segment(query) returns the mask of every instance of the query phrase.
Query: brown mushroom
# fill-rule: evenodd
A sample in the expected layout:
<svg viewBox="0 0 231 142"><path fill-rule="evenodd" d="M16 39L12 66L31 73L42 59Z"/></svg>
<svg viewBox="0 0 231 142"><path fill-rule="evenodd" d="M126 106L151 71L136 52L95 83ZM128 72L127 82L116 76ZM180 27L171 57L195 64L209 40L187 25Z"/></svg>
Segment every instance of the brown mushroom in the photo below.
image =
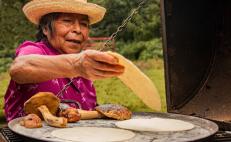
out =
<svg viewBox="0 0 231 142"><path fill-rule="evenodd" d="M70 107L68 107L68 108L60 110L58 114L59 114L59 116L67 118L68 122L72 123L76 122L80 120L81 116L76 108Z"/></svg>
<svg viewBox="0 0 231 142"><path fill-rule="evenodd" d="M49 92L39 92L33 96L28 100L24 103L24 110L26 114L31 114L29 113L37 114L40 118L44 118L48 125L56 127L66 127L67 125L67 119L63 117L58 117L54 116L57 112L59 105L60 101L58 97L56 97L53 93Z"/></svg>
<svg viewBox="0 0 231 142"><path fill-rule="evenodd" d="M105 104L103 105L97 106L95 109L102 114L109 118L111 118L119 120L126 120L131 118L132 112L127 108L123 106L116 104Z"/></svg>
<svg viewBox="0 0 231 142"><path fill-rule="evenodd" d="M21 121L20 120L20 125L25 127L28 128L38 128L42 127L42 122L39 116L35 114L28 114L27 116L23 117Z"/></svg>
<svg viewBox="0 0 231 142"><path fill-rule="evenodd" d="M96 109L96 111L90 111L82 110L78 109L78 111L80 114L81 115L81 119L88 119L101 118L105 117L114 119L119 120L124 120L129 119L131 118L132 112L130 110L123 106L116 104L106 104L98 106L94 109Z"/></svg>
<svg viewBox="0 0 231 142"><path fill-rule="evenodd" d="M99 118L103 118L105 116L97 111L91 111L87 110L77 109L81 117L79 118L82 120L95 119Z"/></svg>

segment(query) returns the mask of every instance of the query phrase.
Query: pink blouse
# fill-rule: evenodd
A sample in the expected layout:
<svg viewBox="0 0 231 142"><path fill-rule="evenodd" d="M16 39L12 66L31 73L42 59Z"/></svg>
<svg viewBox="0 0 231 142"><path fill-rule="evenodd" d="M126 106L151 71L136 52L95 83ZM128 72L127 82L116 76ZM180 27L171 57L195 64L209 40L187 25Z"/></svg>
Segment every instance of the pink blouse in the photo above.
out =
<svg viewBox="0 0 231 142"><path fill-rule="evenodd" d="M58 93L63 87L66 84L71 80L67 78L58 78L56 79L50 80L48 81L35 84L17 84L15 81L11 80L10 81L8 88L5 95L4 100L5 105L4 106L5 116L7 120L8 121L9 121L15 118L20 117L25 115L23 108L24 102L28 100L30 97L39 92L53 92L54 94L58 94ZM74 78L74 80L70 87L59 97L62 101L67 99L76 101L80 103L82 107L82 109L88 110L92 110L95 108L96 104L96 94L94 86L92 81L86 79L81 77L76 77L78 78ZM27 55L32 54L37 54L46 56L50 56L59 55L60 53L49 45L46 41L34 42L29 41L25 41L24 43L19 46L16 50L16 57L19 56ZM75 107L75 105L71 104L69 104L73 107Z"/></svg>

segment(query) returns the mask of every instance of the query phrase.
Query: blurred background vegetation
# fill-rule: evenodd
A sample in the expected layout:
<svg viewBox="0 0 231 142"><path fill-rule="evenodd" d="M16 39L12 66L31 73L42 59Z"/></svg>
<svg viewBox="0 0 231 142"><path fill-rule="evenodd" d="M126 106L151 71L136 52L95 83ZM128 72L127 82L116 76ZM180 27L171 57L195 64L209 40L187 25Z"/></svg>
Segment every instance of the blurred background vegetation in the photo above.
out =
<svg viewBox="0 0 231 142"><path fill-rule="evenodd" d="M148 0L144 7L133 17L131 21L127 26L125 30L119 34L116 40L116 50L124 55L128 58L134 60L140 60L138 59L146 60L154 57L157 58L162 58L162 53L160 37L160 15L159 0ZM14 57L15 48L21 43L25 40L35 40L34 36L36 32L36 28L34 25L27 21L22 11L22 6L29 0L6 0L1 2L0 29L0 72L6 71ZM132 0L89 0L87 1L97 3L107 8L107 12L103 21L92 26L90 35L94 37L109 37L117 28L122 22L131 12L133 8L137 7L140 0L130 1Z"/></svg>
<svg viewBox="0 0 231 142"><path fill-rule="evenodd" d="M124 31L121 32L116 39L115 46L116 51L135 62L137 66L153 80L157 87L162 97L163 107L163 112L165 109L165 99L163 67L163 60L162 47L160 33L160 11L159 0L148 0L142 9L135 15L127 26ZM25 40L35 40L36 26L27 21L21 9L28 0L6 0L4 1L0 1L1 12L0 19L0 82L0 102L2 102L2 98L4 95L9 79L7 71L14 57L15 48ZM138 6L140 0L88 0L88 2L94 2L107 8L107 12L103 21L92 26L90 36L93 37L108 37L113 33L126 17L130 14L132 10ZM134 95L125 87L122 84L118 79L113 78L101 81L96 81L95 85L97 89L98 101L101 103L113 102L114 103L119 103L127 106L134 111L151 111ZM0 107L2 107L3 103L0 103Z"/></svg>

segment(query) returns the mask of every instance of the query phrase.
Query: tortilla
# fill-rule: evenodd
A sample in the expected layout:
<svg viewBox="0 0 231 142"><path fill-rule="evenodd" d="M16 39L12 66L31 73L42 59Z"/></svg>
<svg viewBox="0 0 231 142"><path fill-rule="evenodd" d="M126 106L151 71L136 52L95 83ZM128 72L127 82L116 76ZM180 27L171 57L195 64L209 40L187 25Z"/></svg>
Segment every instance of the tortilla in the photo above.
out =
<svg viewBox="0 0 231 142"><path fill-rule="evenodd" d="M68 128L55 130L50 134L56 137L67 141L67 140L79 142L110 142L125 141L130 139L134 137L136 135L132 132L127 130L118 129L114 128L93 127L76 127L72 128Z"/></svg>
<svg viewBox="0 0 231 142"><path fill-rule="evenodd" d="M155 86L151 80L130 61L121 55L117 53L111 52L109 51L108 53L113 56L117 58L119 60L119 64L123 65L125 68L125 72L121 75L118 78L135 93L147 106L155 110L160 111L161 109L161 101L160 96Z"/></svg>
<svg viewBox="0 0 231 142"><path fill-rule="evenodd" d="M153 118L149 119L133 119L122 121L115 123L116 126L120 128L132 130L139 131L156 131L160 132L160 131L164 132L169 131L181 131L190 130L194 128L194 125L188 122L182 121L183 120L170 119L156 118Z"/></svg>

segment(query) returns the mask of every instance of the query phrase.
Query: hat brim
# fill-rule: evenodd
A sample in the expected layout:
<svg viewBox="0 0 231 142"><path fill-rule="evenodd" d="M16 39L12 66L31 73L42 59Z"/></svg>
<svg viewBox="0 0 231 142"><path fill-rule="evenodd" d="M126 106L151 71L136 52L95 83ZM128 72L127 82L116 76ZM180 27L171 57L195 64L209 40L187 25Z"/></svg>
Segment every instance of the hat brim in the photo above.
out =
<svg viewBox="0 0 231 142"><path fill-rule="evenodd" d="M33 23L37 25L38 24L41 17L49 13L57 12L68 13L76 13L86 15L90 18L89 19L90 24L94 24L102 20L105 14L106 10L105 8L95 4L91 3L84 2L72 0L51 0L53 1L47 0L33 0L28 3L23 7L23 11L27 18Z"/></svg>

